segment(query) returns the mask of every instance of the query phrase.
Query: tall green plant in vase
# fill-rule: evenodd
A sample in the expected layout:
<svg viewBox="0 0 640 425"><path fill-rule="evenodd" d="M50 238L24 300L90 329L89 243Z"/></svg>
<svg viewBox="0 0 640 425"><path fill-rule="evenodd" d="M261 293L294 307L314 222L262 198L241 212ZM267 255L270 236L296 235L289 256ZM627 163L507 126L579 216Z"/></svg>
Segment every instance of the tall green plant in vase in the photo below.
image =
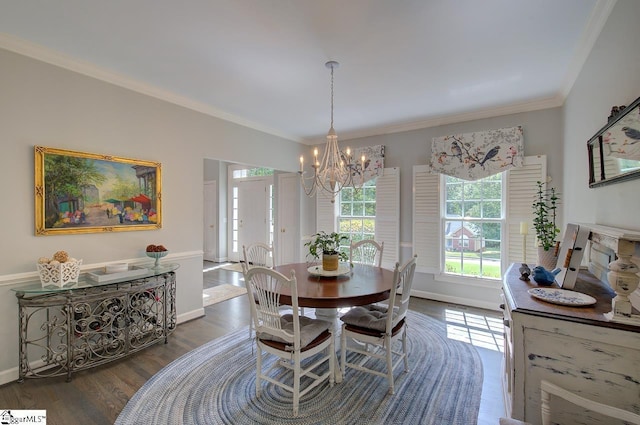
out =
<svg viewBox="0 0 640 425"><path fill-rule="evenodd" d="M532 205L534 212L533 226L535 230L538 249L538 265L545 267L548 271L556 267L559 244L557 240L560 230L556 225L556 212L559 201L559 198L555 188L546 188L542 182L537 181L538 190L536 198Z"/></svg>

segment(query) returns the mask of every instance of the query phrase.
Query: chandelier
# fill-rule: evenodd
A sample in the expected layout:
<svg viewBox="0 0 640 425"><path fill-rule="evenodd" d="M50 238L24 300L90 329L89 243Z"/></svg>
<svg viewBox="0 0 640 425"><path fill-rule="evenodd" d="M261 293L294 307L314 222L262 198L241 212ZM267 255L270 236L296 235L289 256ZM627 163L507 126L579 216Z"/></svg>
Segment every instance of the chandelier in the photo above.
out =
<svg viewBox="0 0 640 425"><path fill-rule="evenodd" d="M307 174L304 169L304 156L300 156L300 169L299 173L301 184L306 194L311 197L319 193L334 203L336 197L344 187L360 188L364 182L364 172L365 158L363 154L360 162L354 161L351 155L351 151L348 147L345 152L340 151L338 144L338 138L333 126L334 122L334 69L338 68L339 63L335 61L329 61L324 65L331 70L331 126L326 137L327 141L321 160L318 160L318 147L314 148L312 167L313 173Z"/></svg>

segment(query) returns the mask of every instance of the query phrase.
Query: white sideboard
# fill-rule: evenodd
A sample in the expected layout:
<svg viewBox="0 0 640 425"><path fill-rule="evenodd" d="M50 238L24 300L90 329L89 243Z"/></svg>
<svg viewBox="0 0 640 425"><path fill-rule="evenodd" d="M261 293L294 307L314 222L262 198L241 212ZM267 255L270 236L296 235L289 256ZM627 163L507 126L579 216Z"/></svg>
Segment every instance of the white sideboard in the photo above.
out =
<svg viewBox="0 0 640 425"><path fill-rule="evenodd" d="M540 381L544 379L579 395L640 414L640 326L608 319L607 315L612 309L612 300L616 295L610 287L585 270L580 272L574 290L593 296L598 301L595 305L584 307L571 307L553 304L533 298L527 290L539 286L533 281L520 281L519 262L511 266L504 276L503 285L505 336L503 371L503 388L506 408L509 416L535 424L541 423ZM552 408L554 412L561 412L559 417L553 418L554 423L570 424L575 423L612 424L611 420L605 420L567 404ZM557 399L552 403L563 403Z"/></svg>

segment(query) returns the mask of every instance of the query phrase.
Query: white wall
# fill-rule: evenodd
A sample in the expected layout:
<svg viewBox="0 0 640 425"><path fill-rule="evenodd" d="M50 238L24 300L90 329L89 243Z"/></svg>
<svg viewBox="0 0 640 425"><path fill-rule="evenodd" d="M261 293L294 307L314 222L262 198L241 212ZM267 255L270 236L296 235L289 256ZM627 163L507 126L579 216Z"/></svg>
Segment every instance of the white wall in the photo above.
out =
<svg viewBox="0 0 640 425"><path fill-rule="evenodd" d="M108 262L145 259L144 248L151 243L163 243L171 252L164 261L180 262L180 268L177 272L177 309L180 320L202 315L203 181L203 158L216 158L236 162L253 163L284 170L297 168L301 148L299 144L221 120L7 51L0 49L0 132L3 150L0 160L3 205L0 226L3 242L0 246L0 352L0 382L17 378L17 302L11 287L14 280L30 275L37 279L35 264L39 257L51 255L62 248L75 257L82 258L85 265L97 265ZM163 226L161 230L75 235L34 236L34 145L155 161L162 163Z"/></svg>
<svg viewBox="0 0 640 425"><path fill-rule="evenodd" d="M640 2L633 0L618 0L612 12L565 103L564 112L564 166L565 184L563 188L564 221L594 223L640 231L638 215L640 208L640 179L592 189L588 188L588 172L587 141L606 124L612 105L628 105L640 96L640 49L638 45L640 38Z"/></svg>

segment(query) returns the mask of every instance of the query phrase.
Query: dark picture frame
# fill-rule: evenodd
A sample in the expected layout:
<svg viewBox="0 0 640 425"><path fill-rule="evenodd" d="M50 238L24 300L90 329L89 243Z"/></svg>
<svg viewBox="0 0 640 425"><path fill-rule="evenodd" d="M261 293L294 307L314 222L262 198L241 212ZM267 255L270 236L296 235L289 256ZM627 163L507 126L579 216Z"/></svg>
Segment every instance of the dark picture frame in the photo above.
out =
<svg viewBox="0 0 640 425"><path fill-rule="evenodd" d="M589 187L593 188L619 182L640 178L640 97L630 105L610 118L609 122L594 135L587 143L589 167Z"/></svg>
<svg viewBox="0 0 640 425"><path fill-rule="evenodd" d="M39 146L35 146L35 236L63 234L156 230L162 228L161 164L157 162L73 151Z"/></svg>

